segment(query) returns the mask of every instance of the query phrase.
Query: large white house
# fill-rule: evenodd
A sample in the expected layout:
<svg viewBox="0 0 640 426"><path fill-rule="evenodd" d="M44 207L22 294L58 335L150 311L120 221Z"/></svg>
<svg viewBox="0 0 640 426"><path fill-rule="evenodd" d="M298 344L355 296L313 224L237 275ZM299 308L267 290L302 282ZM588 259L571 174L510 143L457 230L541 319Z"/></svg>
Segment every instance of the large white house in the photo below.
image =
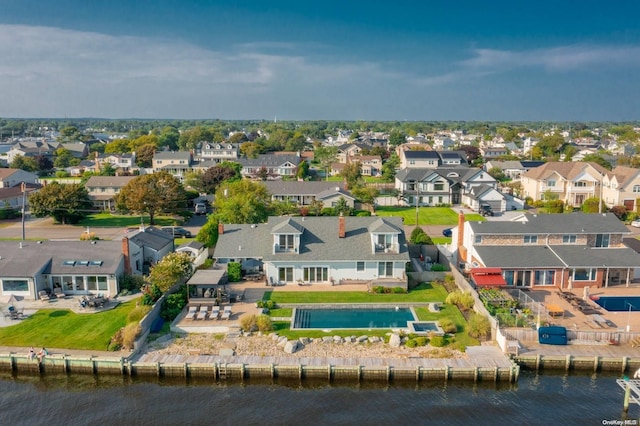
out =
<svg viewBox="0 0 640 426"><path fill-rule="evenodd" d="M410 260L401 218L396 217L270 217L266 224L220 224L219 237L213 256L222 264L233 261L243 263L243 269L248 269L250 265L260 264L268 283L272 285L306 284L338 284L348 282L366 282L372 285L401 286L406 287L405 265Z"/></svg>

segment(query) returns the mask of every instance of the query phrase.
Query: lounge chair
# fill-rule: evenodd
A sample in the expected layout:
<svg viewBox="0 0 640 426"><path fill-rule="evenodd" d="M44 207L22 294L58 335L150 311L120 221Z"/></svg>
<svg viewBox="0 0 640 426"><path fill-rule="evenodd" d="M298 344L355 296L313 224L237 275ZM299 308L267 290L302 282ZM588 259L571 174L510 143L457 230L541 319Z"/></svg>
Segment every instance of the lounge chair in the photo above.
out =
<svg viewBox="0 0 640 426"><path fill-rule="evenodd" d="M218 306L213 306L211 309L209 316L209 319L218 319L218 317L220 313L220 307Z"/></svg>
<svg viewBox="0 0 640 426"><path fill-rule="evenodd" d="M187 314L185 318L187 319L194 320L197 314L199 306L190 306L188 309L188 310Z"/></svg>
<svg viewBox="0 0 640 426"><path fill-rule="evenodd" d="M61 299L66 298L66 294L64 293L60 287L56 287L53 292L56 297L57 298Z"/></svg>
<svg viewBox="0 0 640 426"><path fill-rule="evenodd" d="M208 310L206 307L202 307L198 312L197 315L197 319L200 320L207 320Z"/></svg>
<svg viewBox="0 0 640 426"><path fill-rule="evenodd" d="M41 301L50 301L51 299L51 298L47 292L48 291L42 290L38 292L39 297Z"/></svg>
<svg viewBox="0 0 640 426"><path fill-rule="evenodd" d="M221 317L222 320L229 320L232 313L231 306L225 306L222 314Z"/></svg>

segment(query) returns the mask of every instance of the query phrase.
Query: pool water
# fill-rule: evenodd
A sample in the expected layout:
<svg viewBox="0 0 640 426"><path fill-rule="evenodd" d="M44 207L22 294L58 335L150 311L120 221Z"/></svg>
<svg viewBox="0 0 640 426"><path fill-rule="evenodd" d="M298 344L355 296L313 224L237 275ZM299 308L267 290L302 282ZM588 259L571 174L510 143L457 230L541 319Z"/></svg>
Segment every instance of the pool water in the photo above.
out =
<svg viewBox="0 0 640 426"><path fill-rule="evenodd" d="M379 308L373 309L357 308L355 309L296 309L293 327L295 329L358 329L381 328L406 328L407 322L416 320L412 311L410 308Z"/></svg>
<svg viewBox="0 0 640 426"><path fill-rule="evenodd" d="M606 310L611 312L630 311L640 311L640 296L601 296L599 297L594 297L592 300L600 306Z"/></svg>

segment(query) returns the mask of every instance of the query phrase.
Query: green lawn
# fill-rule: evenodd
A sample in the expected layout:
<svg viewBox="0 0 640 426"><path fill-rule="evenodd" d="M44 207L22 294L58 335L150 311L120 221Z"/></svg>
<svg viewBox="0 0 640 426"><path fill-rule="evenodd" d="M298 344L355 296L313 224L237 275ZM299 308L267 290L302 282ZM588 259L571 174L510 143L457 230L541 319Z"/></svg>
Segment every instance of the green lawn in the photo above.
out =
<svg viewBox="0 0 640 426"><path fill-rule="evenodd" d="M95 214L90 214L77 224L84 227L128 227L139 226L141 221L141 217L132 215L115 215L108 213L99 213ZM165 216L156 216L155 221L157 226L172 226L177 224L180 225L183 219ZM149 218L146 214L143 218L145 224L149 225Z"/></svg>
<svg viewBox="0 0 640 426"><path fill-rule="evenodd" d="M466 321L462 314L456 306L444 304L440 308L440 312L431 312L428 308L420 307L414 308L419 320L424 321L439 321L440 319L447 318L451 319L457 326L458 331L453 339L450 339L450 343L456 348L462 350L467 346L476 346L480 344L478 340L471 337L468 334Z"/></svg>
<svg viewBox="0 0 640 426"><path fill-rule="evenodd" d="M288 303L294 304L311 303L407 303L444 302L447 293L443 286L438 285L434 286L430 283L423 283L408 293L404 294L381 294L369 293L364 291L358 292L323 292L319 291L299 292L280 292L266 291L264 297L265 300L274 300L277 304Z"/></svg>
<svg viewBox="0 0 640 426"><path fill-rule="evenodd" d="M10 327L0 328L0 345L9 346L26 346L57 348L106 351L110 340L117 330L126 325L127 314L136 306L136 300L132 300L118 306L111 310L93 314L77 314L69 310L42 309L15 325Z"/></svg>
<svg viewBox="0 0 640 426"><path fill-rule="evenodd" d="M272 317L291 317L292 315L293 309L291 308L276 308L270 310L269 315Z"/></svg>
<svg viewBox="0 0 640 426"><path fill-rule="evenodd" d="M419 223L422 225L449 225L453 226L457 224L458 220L458 213L451 208L447 207L419 207ZM381 216L399 216L404 218L404 225L415 225L416 210L415 207L401 207L381 206L376 208L376 215ZM467 221L485 221L485 218L478 214L473 213L464 215Z"/></svg>

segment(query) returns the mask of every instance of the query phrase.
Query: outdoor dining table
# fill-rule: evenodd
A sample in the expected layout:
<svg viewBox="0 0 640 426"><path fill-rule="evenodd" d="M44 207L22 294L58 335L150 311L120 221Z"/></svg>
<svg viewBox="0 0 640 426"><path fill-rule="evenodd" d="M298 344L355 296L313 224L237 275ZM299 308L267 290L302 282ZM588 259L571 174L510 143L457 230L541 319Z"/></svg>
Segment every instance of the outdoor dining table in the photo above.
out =
<svg viewBox="0 0 640 426"><path fill-rule="evenodd" d="M88 306L91 307L100 307L104 305L106 301L106 299L102 297L94 297L88 299Z"/></svg>

